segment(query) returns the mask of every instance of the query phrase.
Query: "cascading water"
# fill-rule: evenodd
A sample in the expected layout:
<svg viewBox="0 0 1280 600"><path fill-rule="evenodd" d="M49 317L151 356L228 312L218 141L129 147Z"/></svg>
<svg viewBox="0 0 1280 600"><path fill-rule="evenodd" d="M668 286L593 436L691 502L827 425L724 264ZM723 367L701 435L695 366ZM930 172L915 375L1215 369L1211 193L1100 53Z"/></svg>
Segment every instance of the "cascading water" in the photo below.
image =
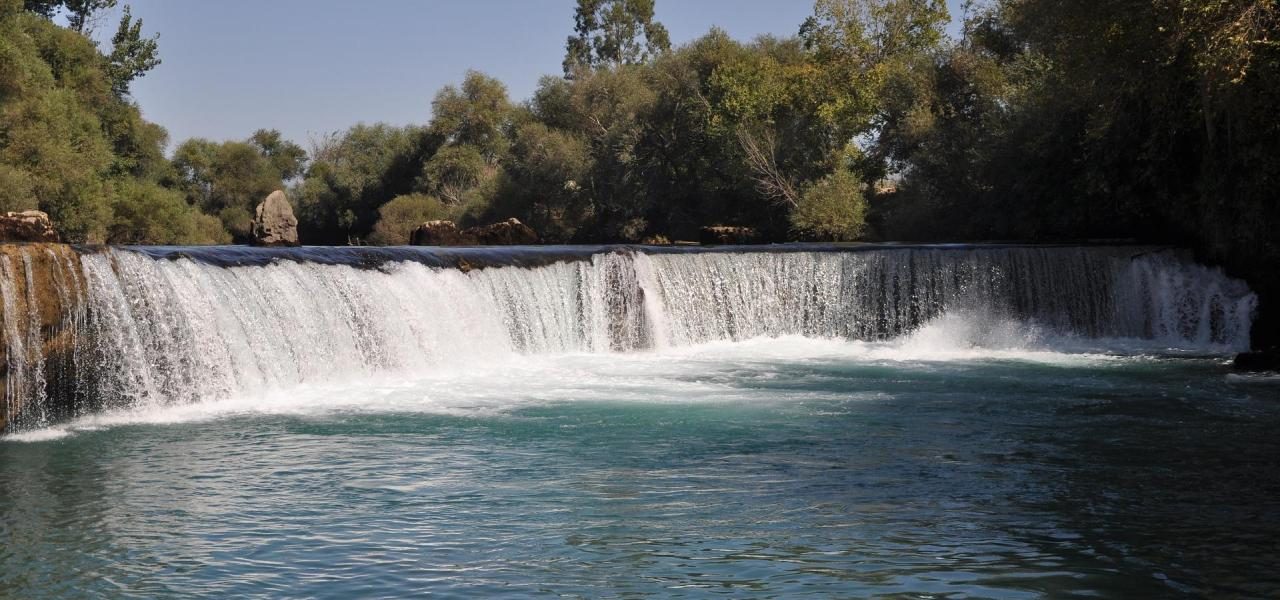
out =
<svg viewBox="0 0 1280 600"><path fill-rule="evenodd" d="M793 248L732 251L607 249L528 264L520 249L511 250L499 264L467 271L440 266L441 251L399 249L393 260L373 261L351 249L289 251L112 249L78 256L78 266L49 252L50 276L63 316L57 332L42 334L32 255L24 248L20 265L0 256L0 291L7 358L6 403L10 430L38 426L50 417L107 408L141 408L194 403L308 383L358 378L378 373L426 371L519 354L626 351L768 336L798 335L875 341L903 336L938 318L962 314L996 315L1068 337L1148 339L1172 348L1217 352L1247 348L1255 298L1243 283L1188 261L1174 251L1128 247L981 247ZM60 347L69 359L45 362L50 335L65 337Z"/></svg>

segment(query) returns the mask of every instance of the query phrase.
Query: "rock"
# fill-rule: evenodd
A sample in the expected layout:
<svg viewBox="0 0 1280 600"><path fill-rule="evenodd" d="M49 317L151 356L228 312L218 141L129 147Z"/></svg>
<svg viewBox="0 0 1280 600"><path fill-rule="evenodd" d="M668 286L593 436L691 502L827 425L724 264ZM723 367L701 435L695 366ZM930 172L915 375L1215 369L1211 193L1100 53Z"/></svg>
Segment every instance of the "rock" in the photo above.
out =
<svg viewBox="0 0 1280 600"><path fill-rule="evenodd" d="M446 220L436 220L423 223L414 229L410 237L410 244L416 246L449 246L476 245L476 240L466 232L460 231L454 222Z"/></svg>
<svg viewBox="0 0 1280 600"><path fill-rule="evenodd" d="M1233 361L1233 368L1237 371L1253 372L1260 371L1280 371L1280 351L1245 352L1238 354Z"/></svg>
<svg viewBox="0 0 1280 600"><path fill-rule="evenodd" d="M758 241L758 234L755 229L747 227L729 226L705 226L700 229L699 241L705 245L749 244Z"/></svg>
<svg viewBox="0 0 1280 600"><path fill-rule="evenodd" d="M512 218L505 221L485 226L459 230L454 222L444 220L430 221L418 226L411 234L411 245L420 246L502 245L530 245L538 243L538 236L533 230L516 219Z"/></svg>
<svg viewBox="0 0 1280 600"><path fill-rule="evenodd" d="M299 245L297 230L298 221L294 215L290 204L283 191L275 190L265 200L256 207L255 216L252 225L252 233L251 244L257 246L295 246Z"/></svg>
<svg viewBox="0 0 1280 600"><path fill-rule="evenodd" d="M21 242L59 242L59 235L54 229L47 214L37 210L30 210L19 212L7 212L0 216L0 241Z"/></svg>
<svg viewBox="0 0 1280 600"><path fill-rule="evenodd" d="M657 235L649 236L642 239L638 242L642 245L651 245L660 246L673 245L670 239L664 235L658 234Z"/></svg>
<svg viewBox="0 0 1280 600"><path fill-rule="evenodd" d="M532 245L538 243L538 236L533 229L514 218L510 218L505 221L482 227L470 229L466 232L472 234L482 245Z"/></svg>

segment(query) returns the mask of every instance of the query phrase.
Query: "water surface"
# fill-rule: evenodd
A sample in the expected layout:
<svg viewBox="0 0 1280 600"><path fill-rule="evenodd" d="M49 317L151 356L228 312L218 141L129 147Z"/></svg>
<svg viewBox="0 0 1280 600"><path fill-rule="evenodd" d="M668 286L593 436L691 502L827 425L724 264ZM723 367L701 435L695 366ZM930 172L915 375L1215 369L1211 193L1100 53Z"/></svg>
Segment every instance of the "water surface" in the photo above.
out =
<svg viewBox="0 0 1280 600"><path fill-rule="evenodd" d="M0 596L19 598L310 597L871 597L1274 597L1280 589L1280 382L1231 374L1222 357L1189 355L1118 342L999 343L985 327L977 348L963 322L942 322L899 341L870 343L783 337L629 353L566 353L508 358L491 364L288 388L220 401L102 412L0 440Z"/></svg>

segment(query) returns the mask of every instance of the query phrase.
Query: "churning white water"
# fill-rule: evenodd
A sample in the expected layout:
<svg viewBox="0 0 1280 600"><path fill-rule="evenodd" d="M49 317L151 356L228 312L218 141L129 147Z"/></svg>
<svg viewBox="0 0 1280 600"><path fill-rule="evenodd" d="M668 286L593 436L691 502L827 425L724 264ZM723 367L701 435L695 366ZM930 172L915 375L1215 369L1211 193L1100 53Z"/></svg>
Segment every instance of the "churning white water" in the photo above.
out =
<svg viewBox="0 0 1280 600"><path fill-rule="evenodd" d="M72 415L99 410L174 407L390 374L419 375L531 356L671 349L712 342L786 336L868 341L899 339L896 352L938 345L1022 349L1051 340L1127 339L1204 353L1247 348L1255 299L1244 284L1168 251L1128 248L958 248L892 248L851 251L647 252L625 249L531 267L497 266L465 272L402 259L371 268L287 258L252 266L227 266L185 257L167 258L120 248L81 256L80 272L58 273L59 293L73 299L74 393ZM43 389L44 368L33 368L41 341L20 324L12 286L22 266L5 259L0 284L9 367L7 398ZM28 399L37 406L55 400Z"/></svg>

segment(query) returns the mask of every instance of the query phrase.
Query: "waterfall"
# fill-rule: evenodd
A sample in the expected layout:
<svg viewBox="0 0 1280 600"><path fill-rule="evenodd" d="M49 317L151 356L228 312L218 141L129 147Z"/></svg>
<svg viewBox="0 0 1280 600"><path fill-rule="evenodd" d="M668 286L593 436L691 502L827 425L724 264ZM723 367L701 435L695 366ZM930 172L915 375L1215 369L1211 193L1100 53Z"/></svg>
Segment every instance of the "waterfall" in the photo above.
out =
<svg viewBox="0 0 1280 600"><path fill-rule="evenodd" d="M109 249L66 255L19 250L20 264L0 255L0 281L6 373L4 406L11 429L38 426L52 417L108 408L144 408L199 402L315 382L338 381L379 374L447 369L517 354L632 351L765 336L800 335L874 341L903 336L940 317L965 312L998 315L1065 336L1094 339L1134 338L1204 353L1247 349L1255 298L1245 285L1170 250L1127 247L799 247L723 251L600 247L589 251L521 250L383 250ZM442 266L463 255L485 268L459 269ZM56 361L48 349L53 338L62 339ZM42 297L40 279L55 289ZM40 302L57 303L46 317Z"/></svg>

